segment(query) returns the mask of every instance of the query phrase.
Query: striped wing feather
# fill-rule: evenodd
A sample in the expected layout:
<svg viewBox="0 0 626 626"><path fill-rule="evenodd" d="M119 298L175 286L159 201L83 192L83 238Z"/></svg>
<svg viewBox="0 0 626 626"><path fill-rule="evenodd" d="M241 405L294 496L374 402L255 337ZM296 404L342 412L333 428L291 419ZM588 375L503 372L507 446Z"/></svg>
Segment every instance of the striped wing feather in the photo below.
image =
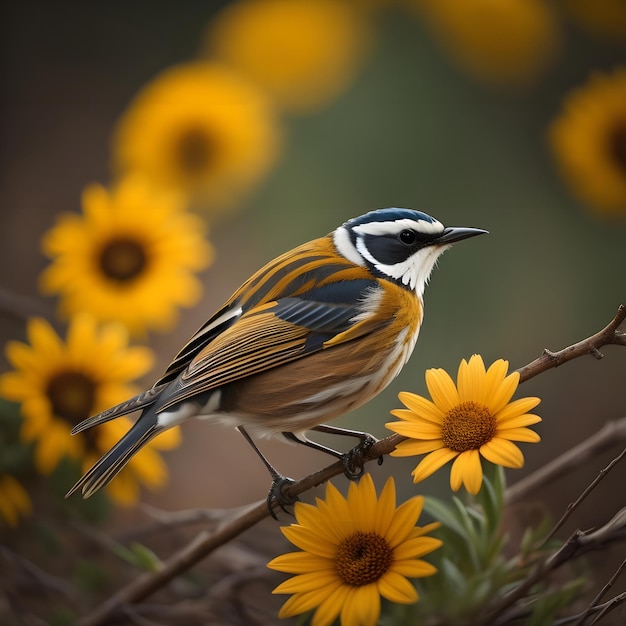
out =
<svg viewBox="0 0 626 626"><path fill-rule="evenodd" d="M304 300L300 298L288 298L283 300L262 305L245 314L198 353L180 377L179 383L160 410L164 410L180 402L216 388L285 364L325 349L327 343L340 335L344 338L340 343L356 338L374 330L369 322L355 320L359 313L358 307L353 305Z"/></svg>

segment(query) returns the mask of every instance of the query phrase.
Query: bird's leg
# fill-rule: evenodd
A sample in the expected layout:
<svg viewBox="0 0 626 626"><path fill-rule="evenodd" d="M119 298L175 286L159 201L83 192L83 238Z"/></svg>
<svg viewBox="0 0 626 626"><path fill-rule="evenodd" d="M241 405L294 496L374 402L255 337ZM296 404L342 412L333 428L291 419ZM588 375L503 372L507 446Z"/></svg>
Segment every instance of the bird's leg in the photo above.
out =
<svg viewBox="0 0 626 626"><path fill-rule="evenodd" d="M329 454L341 460L344 469L344 473L348 479L353 480L357 479L363 475L364 471L364 463L368 453L371 448L378 440L370 434L359 431L351 430L323 424L311 428L315 431L328 434L341 435L357 438L361 441L354 448L345 453L340 452L311 440L302 435L298 436L290 432L283 432L283 435L288 439ZM377 462L382 463L382 455Z"/></svg>
<svg viewBox="0 0 626 626"><path fill-rule="evenodd" d="M240 432L262 461L268 470L272 478L272 483L266 501L268 509L273 518L277 519L274 509L274 502L276 502L280 508L288 514L293 515L287 508L294 505L296 501L300 501L298 497L292 497L286 494L285 489L296 481L279 473L260 450L247 432L243 427L239 426L235 428Z"/></svg>

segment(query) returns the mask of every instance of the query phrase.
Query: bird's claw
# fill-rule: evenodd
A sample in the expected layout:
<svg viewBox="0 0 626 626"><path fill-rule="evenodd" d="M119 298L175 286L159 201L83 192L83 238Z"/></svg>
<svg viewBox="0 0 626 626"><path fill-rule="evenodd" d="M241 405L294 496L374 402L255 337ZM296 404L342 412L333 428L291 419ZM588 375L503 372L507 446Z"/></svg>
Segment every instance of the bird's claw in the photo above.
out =
<svg viewBox="0 0 626 626"><path fill-rule="evenodd" d="M341 456L341 460L343 467L345 476L350 480L358 480L365 472L364 464L372 447L379 441L370 434L365 434L358 445ZM378 460L379 466L382 462L382 455Z"/></svg>
<svg viewBox="0 0 626 626"><path fill-rule="evenodd" d="M298 496L291 496L287 493L290 486L296 482L292 479L278 474L274 478L266 499L267 507L272 517L277 520L277 516L275 512L275 503L286 513L293 516L293 512L286 507L292 507L296 502L301 500Z"/></svg>

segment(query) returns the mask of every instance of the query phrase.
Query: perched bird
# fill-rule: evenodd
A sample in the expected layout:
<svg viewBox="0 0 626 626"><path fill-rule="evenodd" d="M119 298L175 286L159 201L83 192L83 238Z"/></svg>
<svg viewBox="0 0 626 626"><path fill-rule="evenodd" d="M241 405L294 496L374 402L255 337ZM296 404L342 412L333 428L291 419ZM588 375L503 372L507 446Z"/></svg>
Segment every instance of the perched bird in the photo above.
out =
<svg viewBox="0 0 626 626"><path fill-rule="evenodd" d="M127 434L74 485L67 495L80 490L85 499L110 482L141 447L165 430L195 416L234 425L252 445L270 471L273 481L267 501L271 511L274 498L284 508L283 486L291 480L280 475L258 450L252 437L278 435L342 458L347 476L353 477L363 471L362 453L373 441L370 435L329 426L322 423L362 405L384 389L401 370L414 349L423 316L423 291L438 257L454 242L485 233L483 229L446 227L428 214L409 209L391 208L372 211L344 223L328 235L302 245L274 259L250 277L190 339L152 388L75 426L73 434L139 409L142 413ZM363 441L349 453L342 454L306 438L305 430L351 435Z"/></svg>

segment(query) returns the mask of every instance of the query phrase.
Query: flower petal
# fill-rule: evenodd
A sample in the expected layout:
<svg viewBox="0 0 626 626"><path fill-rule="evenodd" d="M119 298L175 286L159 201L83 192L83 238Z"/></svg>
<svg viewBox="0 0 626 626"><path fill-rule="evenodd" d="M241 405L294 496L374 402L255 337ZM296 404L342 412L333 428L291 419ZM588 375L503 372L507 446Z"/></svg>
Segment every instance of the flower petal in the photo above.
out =
<svg viewBox="0 0 626 626"><path fill-rule="evenodd" d="M495 464L511 468L522 468L524 463L524 458L519 448L510 441L495 436L492 440L484 444L480 449L480 453L489 461Z"/></svg>
<svg viewBox="0 0 626 626"><path fill-rule="evenodd" d="M431 401L419 395L408 392L400 392L398 395L399 400L410 410L406 413L413 414L417 417L436 423L441 423L445 414ZM393 410L391 413L395 414Z"/></svg>
<svg viewBox="0 0 626 626"><path fill-rule="evenodd" d="M403 604L407 604L416 602L418 598L417 592L414 586L403 576L392 570L388 570L377 582L378 591L381 595L392 602Z"/></svg>
<svg viewBox="0 0 626 626"><path fill-rule="evenodd" d="M452 489L456 492L460 487L463 483L470 494L477 494L482 484L482 469L478 450L468 450L460 454L454 462L451 469L450 482Z"/></svg>
<svg viewBox="0 0 626 626"><path fill-rule="evenodd" d="M448 373L442 369L430 369L425 372L425 377L428 390L436 406L445 414L455 406L459 404L459 396L455 385Z"/></svg>
<svg viewBox="0 0 626 626"><path fill-rule="evenodd" d="M413 479L415 483L419 482L431 475L452 459L457 456L458 453L448 448L441 448L428 454L417 466L412 473Z"/></svg>
<svg viewBox="0 0 626 626"><path fill-rule="evenodd" d="M443 441L440 439L436 440L418 441L411 440L401 441L390 454L395 457L402 457L419 455L434 451L444 446Z"/></svg>
<svg viewBox="0 0 626 626"><path fill-rule="evenodd" d="M500 438L515 441L533 443L539 442L542 438L536 432L528 428L521 427L515 428L497 429L496 436Z"/></svg>

